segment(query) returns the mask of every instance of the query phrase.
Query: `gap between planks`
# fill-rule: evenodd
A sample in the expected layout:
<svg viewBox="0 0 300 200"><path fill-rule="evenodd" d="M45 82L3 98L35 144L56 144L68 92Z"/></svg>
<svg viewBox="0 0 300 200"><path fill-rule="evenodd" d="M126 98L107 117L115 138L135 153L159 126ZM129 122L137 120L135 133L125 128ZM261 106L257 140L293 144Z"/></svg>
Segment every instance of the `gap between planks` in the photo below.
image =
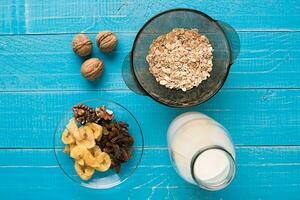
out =
<svg viewBox="0 0 300 200"><path fill-rule="evenodd" d="M115 88L117 89L111 89L107 88L105 89L87 89L83 90L77 89L71 90L73 89L65 89L67 90L59 89L41 90L37 89L35 90L31 89L25 90L0 90L0 93L43 93L47 93L52 92L50 93L75 92L81 93L86 92L95 92L102 91L113 92L117 91L124 92L133 92L132 90L128 89L121 89ZM227 91L250 90L300 90L300 87L244 87L246 88L240 87L236 87L238 88L222 88L223 91Z"/></svg>
<svg viewBox="0 0 300 200"><path fill-rule="evenodd" d="M252 148L255 149L270 149L275 148L286 149L290 148L291 149L295 149L299 148L300 150L300 145L235 145L235 148L238 149ZM43 151L54 150L53 148L49 147L33 147L35 148L27 147L16 147L12 148L4 147L0 147L0 150L29 150L27 151L34 150L39 150ZM169 148L166 146L146 146L145 145L144 150L166 150Z"/></svg>
<svg viewBox="0 0 300 200"><path fill-rule="evenodd" d="M284 32L282 33L288 32L286 33L295 32L300 32L300 29L252 29L254 30L248 29L236 29L237 34L238 33L241 32L245 33L250 32L248 33L263 32ZM47 35L72 35L80 33L78 32L58 32L56 33L17 33L19 34L13 33L8 33L0 34L0 38L2 36L28 36ZM138 31L115 31L115 33L119 33L131 35L137 34ZM86 34L96 34L99 32L93 31L89 32L83 32Z"/></svg>

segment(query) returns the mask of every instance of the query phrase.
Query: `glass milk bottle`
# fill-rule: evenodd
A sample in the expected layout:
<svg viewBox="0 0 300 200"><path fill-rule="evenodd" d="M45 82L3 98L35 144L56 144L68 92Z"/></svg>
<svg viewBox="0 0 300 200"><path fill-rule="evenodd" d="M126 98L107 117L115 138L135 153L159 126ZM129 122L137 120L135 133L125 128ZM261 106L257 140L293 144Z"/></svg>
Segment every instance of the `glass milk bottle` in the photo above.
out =
<svg viewBox="0 0 300 200"><path fill-rule="evenodd" d="M195 112L189 112L180 115L173 120L168 129L168 141L169 151L172 163L177 172L183 179L204 189L211 190L219 190L227 186L233 178L235 174L235 150L227 131L223 126L211 118L201 113Z"/></svg>

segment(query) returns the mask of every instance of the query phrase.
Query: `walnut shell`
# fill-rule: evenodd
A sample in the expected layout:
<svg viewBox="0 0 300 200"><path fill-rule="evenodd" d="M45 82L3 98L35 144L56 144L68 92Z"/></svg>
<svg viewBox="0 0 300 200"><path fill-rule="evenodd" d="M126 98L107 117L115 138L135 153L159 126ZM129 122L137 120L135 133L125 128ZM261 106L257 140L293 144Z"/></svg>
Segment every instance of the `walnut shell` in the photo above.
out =
<svg viewBox="0 0 300 200"><path fill-rule="evenodd" d="M109 31L101 31L103 32L99 32L96 38L96 41L97 45L101 51L105 52L109 52L113 50L117 45L118 40L116 36L113 32Z"/></svg>
<svg viewBox="0 0 300 200"><path fill-rule="evenodd" d="M89 80L94 80L101 76L102 73L104 68L104 62L97 58L90 58L83 63L81 67L81 72L83 76Z"/></svg>
<svg viewBox="0 0 300 200"><path fill-rule="evenodd" d="M77 34L73 39L72 44L72 48L75 53L80 56L84 57L91 54L92 50L92 43L90 39L87 35L80 33L81 34Z"/></svg>

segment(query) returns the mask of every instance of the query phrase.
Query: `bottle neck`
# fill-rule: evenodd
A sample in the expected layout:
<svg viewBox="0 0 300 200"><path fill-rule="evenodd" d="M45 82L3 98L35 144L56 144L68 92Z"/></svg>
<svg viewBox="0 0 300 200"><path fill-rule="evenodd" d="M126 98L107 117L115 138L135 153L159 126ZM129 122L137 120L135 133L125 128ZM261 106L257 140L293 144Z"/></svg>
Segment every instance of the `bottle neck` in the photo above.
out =
<svg viewBox="0 0 300 200"><path fill-rule="evenodd" d="M202 149L195 154L191 162L191 173L194 180L196 184L200 187L204 189L213 191L222 189L229 185L233 179L235 174L236 167L235 166L235 160L231 154L231 153L222 147L218 146L213 146Z"/></svg>

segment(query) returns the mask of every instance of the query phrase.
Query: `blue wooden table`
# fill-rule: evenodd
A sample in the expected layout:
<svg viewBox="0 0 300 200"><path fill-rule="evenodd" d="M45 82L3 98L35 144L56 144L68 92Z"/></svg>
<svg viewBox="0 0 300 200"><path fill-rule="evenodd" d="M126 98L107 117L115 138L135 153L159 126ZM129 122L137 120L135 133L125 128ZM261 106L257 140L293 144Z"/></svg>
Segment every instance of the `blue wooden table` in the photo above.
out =
<svg viewBox="0 0 300 200"><path fill-rule="evenodd" d="M1 0L0 5L0 171L0 200L17 199L70 199L75 200L110 199L231 199L299 199L300 185L300 1L296 0L210 0L154 0L109 0L105 1L85 0L53 0L49 1L31 0ZM121 74L122 61L130 50L136 33L146 20L161 11L178 7L184 7L198 9L217 19L228 22L237 30L241 40L241 52L237 62L233 65L225 85L221 91L207 103L188 109L174 109L159 104L147 97L137 95L129 90L123 82ZM62 173L55 159L52 148L52 140L56 124L63 111L74 104L83 100L98 97L112 99L126 106L138 119L142 127L145 138L145 152L140 167L131 179L111 190L106 191L87 189L73 183ZM203 112L211 116L221 123L229 130L236 145L237 157L237 176L229 187L219 192L208 192L186 183L175 173L169 161L166 143L166 131L169 123L176 115L190 110ZM95 43L95 36L98 31L107 29L115 31L119 39L119 46L112 54L103 55L95 47L93 55L104 60L106 67L103 77L94 83L87 82L80 74L81 59L71 51L71 42L74 34L82 31L88 33Z"/></svg>

